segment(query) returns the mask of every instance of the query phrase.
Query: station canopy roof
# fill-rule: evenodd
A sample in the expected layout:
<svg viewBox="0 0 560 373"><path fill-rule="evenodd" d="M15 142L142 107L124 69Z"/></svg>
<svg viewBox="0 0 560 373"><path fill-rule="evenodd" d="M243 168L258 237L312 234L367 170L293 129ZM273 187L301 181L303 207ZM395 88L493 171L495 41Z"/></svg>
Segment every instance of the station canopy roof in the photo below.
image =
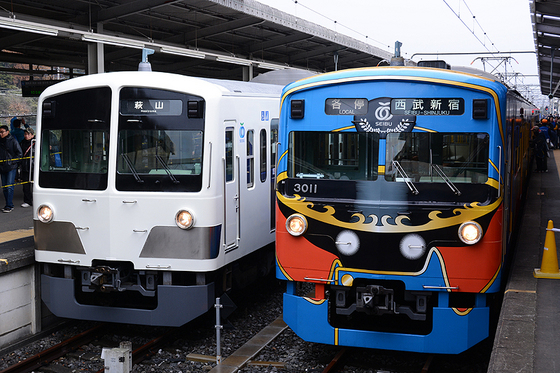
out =
<svg viewBox="0 0 560 373"><path fill-rule="evenodd" d="M540 80L541 93L550 97L560 97L560 1L556 0L531 0L532 21L537 55Z"/></svg>
<svg viewBox="0 0 560 373"><path fill-rule="evenodd" d="M253 76L272 70L289 67L322 72L335 70L335 64L340 69L373 66L391 57L389 53L368 43L350 37L251 0L27 0L0 0L0 62L5 62L67 68L76 73L86 73L93 60L104 53L104 71L136 70L142 57L142 48L149 48L156 52L148 57L153 70L196 76L241 80L248 67L253 70ZM31 76L36 72L27 70Z"/></svg>

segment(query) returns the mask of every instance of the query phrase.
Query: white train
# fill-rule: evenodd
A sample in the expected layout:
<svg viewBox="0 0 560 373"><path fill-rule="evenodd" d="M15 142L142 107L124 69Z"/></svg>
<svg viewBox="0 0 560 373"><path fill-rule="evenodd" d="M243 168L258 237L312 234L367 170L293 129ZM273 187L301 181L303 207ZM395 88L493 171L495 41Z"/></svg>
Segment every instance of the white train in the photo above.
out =
<svg viewBox="0 0 560 373"><path fill-rule="evenodd" d="M236 284L243 284L274 269L274 209L275 159L279 102L282 86L196 78L146 71L99 74L72 79L47 88L39 99L37 122L37 160L34 172L34 203L35 257L42 265L41 288L42 299L55 315L69 318L150 325L179 326L206 312L214 304L215 298Z"/></svg>

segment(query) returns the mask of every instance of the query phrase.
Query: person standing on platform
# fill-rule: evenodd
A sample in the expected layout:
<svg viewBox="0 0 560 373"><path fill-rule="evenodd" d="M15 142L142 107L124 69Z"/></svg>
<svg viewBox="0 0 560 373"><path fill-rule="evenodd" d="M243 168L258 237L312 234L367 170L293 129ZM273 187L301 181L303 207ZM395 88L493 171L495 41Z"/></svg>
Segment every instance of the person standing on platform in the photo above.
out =
<svg viewBox="0 0 560 373"><path fill-rule="evenodd" d="M24 136L24 140L20 144L21 148L23 152L23 159L21 163L21 176L23 184L23 199L24 203L20 206L24 208L29 207L33 205L33 200L32 189L31 176L33 160L31 159L32 153L32 148L34 144L34 130L29 127L25 129Z"/></svg>
<svg viewBox="0 0 560 373"><path fill-rule="evenodd" d="M10 134L14 137L15 137L18 143L22 143L20 142L23 141L24 137L24 129L21 128L21 125L24 124L24 127L27 128L30 126L26 124L24 118L20 119L16 117L13 117L10 121Z"/></svg>
<svg viewBox="0 0 560 373"><path fill-rule="evenodd" d="M22 156L22 151L16 139L10 134L9 127L3 124L0 128L0 173L2 184L3 193L6 201L6 205L1 212L8 213L14 210L13 200L15 178L18 166L19 160Z"/></svg>
<svg viewBox="0 0 560 373"><path fill-rule="evenodd" d="M544 132L537 126L532 127L533 135L533 140L534 152L536 160L537 167L536 172L548 172L547 167L547 158L548 148L546 138Z"/></svg>

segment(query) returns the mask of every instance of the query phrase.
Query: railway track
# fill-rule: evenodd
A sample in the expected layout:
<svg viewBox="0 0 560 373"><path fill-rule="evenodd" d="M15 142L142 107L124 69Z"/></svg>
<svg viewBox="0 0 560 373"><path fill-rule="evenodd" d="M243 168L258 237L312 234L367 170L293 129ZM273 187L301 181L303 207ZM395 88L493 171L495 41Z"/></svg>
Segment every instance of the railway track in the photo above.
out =
<svg viewBox="0 0 560 373"><path fill-rule="evenodd" d="M43 366L44 366L68 353L77 349L81 346L90 342L101 334L106 330L106 324L99 324L46 350L25 359L1 371L0 373L24 373L31 372Z"/></svg>

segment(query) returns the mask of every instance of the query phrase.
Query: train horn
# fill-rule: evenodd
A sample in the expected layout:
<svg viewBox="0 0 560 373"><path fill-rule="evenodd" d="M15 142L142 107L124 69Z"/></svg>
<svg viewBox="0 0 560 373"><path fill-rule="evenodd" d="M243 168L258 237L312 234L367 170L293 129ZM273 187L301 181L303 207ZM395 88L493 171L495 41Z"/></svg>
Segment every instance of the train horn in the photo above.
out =
<svg viewBox="0 0 560 373"><path fill-rule="evenodd" d="M556 244L554 232L560 232L560 229L554 228L552 220L549 220L548 223L541 265L541 268L534 269L534 278L541 278L560 279L560 273L558 263Z"/></svg>

